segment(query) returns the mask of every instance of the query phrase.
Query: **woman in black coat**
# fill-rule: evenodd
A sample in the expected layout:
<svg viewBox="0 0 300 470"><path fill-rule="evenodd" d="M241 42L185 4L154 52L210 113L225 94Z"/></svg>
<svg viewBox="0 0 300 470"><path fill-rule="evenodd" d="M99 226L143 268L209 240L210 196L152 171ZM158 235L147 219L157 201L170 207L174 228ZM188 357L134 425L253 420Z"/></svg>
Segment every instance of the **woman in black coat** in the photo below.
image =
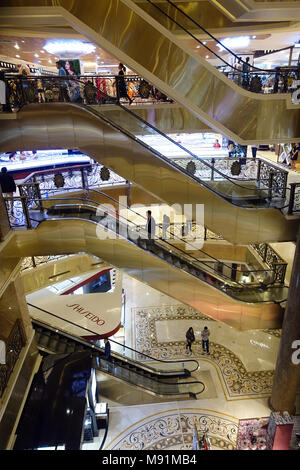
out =
<svg viewBox="0 0 300 470"><path fill-rule="evenodd" d="M119 67L119 71L117 79L117 84L119 96L119 98L126 98L129 100L129 104L131 105L133 101L128 95L125 81L124 76L124 72L126 71L126 67L121 63L120 62L118 69Z"/></svg>

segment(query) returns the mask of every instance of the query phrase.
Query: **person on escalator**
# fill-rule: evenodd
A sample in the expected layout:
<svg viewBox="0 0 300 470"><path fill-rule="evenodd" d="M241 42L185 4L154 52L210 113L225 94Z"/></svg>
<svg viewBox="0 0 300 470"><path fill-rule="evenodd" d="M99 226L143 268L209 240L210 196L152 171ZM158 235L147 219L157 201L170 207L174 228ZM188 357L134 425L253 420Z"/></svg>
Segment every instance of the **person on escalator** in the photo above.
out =
<svg viewBox="0 0 300 470"><path fill-rule="evenodd" d="M242 75L242 85L244 89L248 89L249 87L249 80L250 66L249 62L250 58L248 56L246 59L246 62L243 63L242 70L243 74Z"/></svg>
<svg viewBox="0 0 300 470"><path fill-rule="evenodd" d="M66 102L70 102L70 98L68 90L68 85L66 80L60 79L59 83L62 96L62 100ZM56 66L59 72L59 76L66 76L67 74L62 61L57 61L56 64Z"/></svg>
<svg viewBox="0 0 300 470"><path fill-rule="evenodd" d="M194 331L192 327L191 327L187 330L186 335L186 339L187 341L185 349L186 348L187 355L188 353L192 354L192 344L195 340L195 338Z"/></svg>

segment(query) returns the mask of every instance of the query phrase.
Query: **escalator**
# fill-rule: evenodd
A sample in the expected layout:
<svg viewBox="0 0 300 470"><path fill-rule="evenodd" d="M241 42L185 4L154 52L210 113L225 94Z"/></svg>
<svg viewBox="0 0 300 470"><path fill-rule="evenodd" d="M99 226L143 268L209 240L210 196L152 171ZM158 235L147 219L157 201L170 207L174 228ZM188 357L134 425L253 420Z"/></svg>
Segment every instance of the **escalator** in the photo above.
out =
<svg viewBox="0 0 300 470"><path fill-rule="evenodd" d="M181 361L165 361L155 358L149 356L122 345L129 353L133 353L145 361L154 361L155 365L151 365L134 360L127 356L112 352L110 358L106 360L104 349L93 343L69 334L42 322L37 320L33 320L32 324L35 331L35 338L39 349L45 353L52 354L72 354L76 352L88 351L92 352L94 367L97 371L124 383L131 385L146 392L159 397L170 397L179 399L196 398L205 390L205 386L202 381L194 380L191 374L197 370L199 366L198 362L193 359L184 359L184 368ZM115 341L110 339L111 342L121 346L120 344ZM87 330L90 334L91 330Z"/></svg>
<svg viewBox="0 0 300 470"><path fill-rule="evenodd" d="M215 266L216 259L202 250L200 259L177 246L168 239L158 236L149 239L146 231L130 219L130 214L126 217L112 209L87 198L81 199L71 195L67 198L44 200L45 210L43 214L39 211L31 211L29 216L33 219L38 216L37 227L31 230L17 231L5 247L5 256L25 256L81 252L85 252L93 254L142 282L214 318L241 330L256 328L280 328L283 311L279 304L287 299L287 288L274 282L271 271L267 270L262 273L267 282L258 281L259 272L245 270L243 274L250 277L249 283L234 281L231 276L218 270Z"/></svg>
<svg viewBox="0 0 300 470"><path fill-rule="evenodd" d="M160 24L131 0L121 0L113 3L109 0L98 2L90 1L84 4L79 0L73 1L71 5L67 0L60 0L52 10L71 25L76 30L123 62L140 75L212 128L226 135L235 141L244 144L293 142L300 140L300 108L298 104L292 105L291 94L265 95L253 93L241 88L217 70L204 59L183 44L179 39ZM32 0L31 6L52 7L52 0ZM2 6L20 6L20 2L7 1ZM42 15L43 8L38 8L37 16Z"/></svg>
<svg viewBox="0 0 300 470"><path fill-rule="evenodd" d="M194 212L197 204L204 204L204 225L213 232L219 234L232 243L244 244L295 240L298 224L298 218L284 215L289 202L290 191L278 170L266 168L260 173L264 179L258 181L252 177L247 177L243 180L227 175L176 142L139 117L134 112L119 104L111 104L109 109L102 113L101 106L97 107L64 103L27 104L18 112L15 119L3 119L0 141L0 151L7 152L14 148L22 150L61 148L77 148L124 178L134 183L170 206L174 204L192 204ZM151 147L142 139L146 136L159 137L168 148L182 151L184 155L179 161L164 155L156 148ZM280 177L271 188L264 184L273 175ZM129 131L133 124L140 128L139 139ZM213 180L210 176L213 170L214 175Z"/></svg>

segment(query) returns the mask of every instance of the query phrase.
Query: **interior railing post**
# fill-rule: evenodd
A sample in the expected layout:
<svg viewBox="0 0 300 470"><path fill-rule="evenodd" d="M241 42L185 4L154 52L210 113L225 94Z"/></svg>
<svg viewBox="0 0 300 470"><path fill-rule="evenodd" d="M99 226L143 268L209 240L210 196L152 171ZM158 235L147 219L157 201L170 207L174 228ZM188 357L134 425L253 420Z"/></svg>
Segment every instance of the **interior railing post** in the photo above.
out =
<svg viewBox="0 0 300 470"><path fill-rule="evenodd" d="M37 197L39 209L42 214L44 211L42 200L39 184L36 180L36 176L33 176L33 183L35 190L35 192Z"/></svg>
<svg viewBox="0 0 300 470"><path fill-rule="evenodd" d="M273 184L274 176L274 172L272 171L271 170L269 174L268 187L268 199L272 199Z"/></svg>
<svg viewBox="0 0 300 470"><path fill-rule="evenodd" d="M291 183L290 186L290 194L288 210L288 214L292 214L294 210L295 192L297 183Z"/></svg>
<svg viewBox="0 0 300 470"><path fill-rule="evenodd" d="M212 169L211 167L211 179L213 182L214 178L214 172L215 160L213 157L211 160Z"/></svg>

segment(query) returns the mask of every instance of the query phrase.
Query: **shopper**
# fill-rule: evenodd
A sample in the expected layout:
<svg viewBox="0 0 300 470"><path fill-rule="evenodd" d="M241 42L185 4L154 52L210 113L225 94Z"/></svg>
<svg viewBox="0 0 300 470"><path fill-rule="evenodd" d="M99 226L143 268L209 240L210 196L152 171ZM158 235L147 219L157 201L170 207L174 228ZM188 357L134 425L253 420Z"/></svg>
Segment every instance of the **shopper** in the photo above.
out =
<svg viewBox="0 0 300 470"><path fill-rule="evenodd" d="M192 354L192 344L195 340L194 331L192 327L191 327L187 330L186 335L186 341L187 339L186 348L187 354ZM189 352L188 350L189 348Z"/></svg>
<svg viewBox="0 0 300 470"><path fill-rule="evenodd" d="M59 83L62 96L62 100L66 102L70 102L70 99L68 91L68 85L66 80L60 79ZM61 60L56 62L56 66L59 71L59 76L65 76L67 75L66 71L63 66L63 62Z"/></svg>
<svg viewBox="0 0 300 470"><path fill-rule="evenodd" d="M243 73L242 84L243 88L248 89L249 87L249 78L250 66L249 62L250 58L248 56L243 64L242 69Z"/></svg>
<svg viewBox="0 0 300 470"><path fill-rule="evenodd" d="M210 355L209 348L209 340L210 332L208 328L208 327L205 326L201 333L202 343L202 352L203 354L208 353L206 354Z"/></svg>
<svg viewBox="0 0 300 470"><path fill-rule="evenodd" d="M117 76L116 78L118 97L121 98L127 98L129 102L130 106L131 105L133 101L128 95L125 81L124 76L124 72L126 72L126 67L121 63L120 63L118 68L119 68L118 78Z"/></svg>
<svg viewBox="0 0 300 470"><path fill-rule="evenodd" d="M252 156L254 160L256 158L257 150L257 146L251 146Z"/></svg>
<svg viewBox="0 0 300 470"><path fill-rule="evenodd" d="M218 139L216 139L214 143L213 148L221 148L221 146Z"/></svg>
<svg viewBox="0 0 300 470"><path fill-rule="evenodd" d="M6 101L6 91L5 76L4 72L0 71L0 112L5 109Z"/></svg>
<svg viewBox="0 0 300 470"><path fill-rule="evenodd" d="M170 217L168 215L164 214L163 216L162 231L162 238L165 239L167 238L167 231L170 226Z"/></svg>
<svg viewBox="0 0 300 470"><path fill-rule="evenodd" d="M3 195L5 197L9 198L8 205L8 213L13 216L13 194L16 190L16 185L14 179L11 174L8 173L6 167L1 168L0 179L0 184Z"/></svg>
<svg viewBox="0 0 300 470"><path fill-rule="evenodd" d="M145 228L146 232L147 230L148 238L149 240L153 240L155 237L156 227L156 223L154 218L153 218L151 210L148 210L147 213L147 220Z"/></svg>
<svg viewBox="0 0 300 470"><path fill-rule="evenodd" d="M111 354L111 348L109 340L106 338L104 338L105 350L105 356L106 360L110 360Z"/></svg>
<svg viewBox="0 0 300 470"><path fill-rule="evenodd" d="M73 102L82 102L82 100L80 90L80 83L77 79L71 80L69 79L69 93L70 101ZM75 72L74 67L72 61L71 61L66 60L64 68L66 73L68 77L69 78L69 76L74 76L74 78L77 76Z"/></svg>

